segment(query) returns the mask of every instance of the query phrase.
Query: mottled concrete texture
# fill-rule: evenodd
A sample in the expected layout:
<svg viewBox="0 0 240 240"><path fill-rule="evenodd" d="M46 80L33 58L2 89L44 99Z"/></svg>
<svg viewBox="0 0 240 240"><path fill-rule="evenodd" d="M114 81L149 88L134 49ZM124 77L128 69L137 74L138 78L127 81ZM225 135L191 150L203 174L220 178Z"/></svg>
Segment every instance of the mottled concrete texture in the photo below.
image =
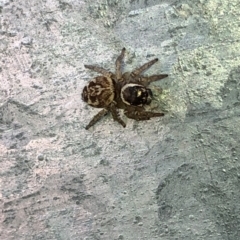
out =
<svg viewBox="0 0 240 240"><path fill-rule="evenodd" d="M118 240L156 239L167 240L236 240L240 238L240 83L240 0L179 0L174 1L148 0L23 0L0 0L0 203L0 240L7 240ZM165 117L139 122L123 117L127 124L125 130L108 115L88 131L83 128L99 110L85 105L81 99L82 88L95 73L84 68L84 64L97 64L114 71L114 62L123 47L127 49L125 70L129 70L157 56L160 61L146 73L168 73L169 77L151 85L155 96L154 108L166 112Z"/></svg>

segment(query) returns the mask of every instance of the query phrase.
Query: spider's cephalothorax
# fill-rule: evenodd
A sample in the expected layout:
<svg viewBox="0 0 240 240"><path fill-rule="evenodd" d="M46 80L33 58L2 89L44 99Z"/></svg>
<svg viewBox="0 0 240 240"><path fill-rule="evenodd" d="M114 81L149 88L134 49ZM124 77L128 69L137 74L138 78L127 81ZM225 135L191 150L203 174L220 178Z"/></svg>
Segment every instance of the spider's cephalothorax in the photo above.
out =
<svg viewBox="0 0 240 240"><path fill-rule="evenodd" d="M151 89L149 89L141 85L137 84L129 83L122 87L121 92L121 98L124 103L128 105L141 106L142 106L145 104L150 104L152 99L152 93Z"/></svg>
<svg viewBox="0 0 240 240"><path fill-rule="evenodd" d="M150 83L164 78L168 76L167 74L154 75L147 77L140 74L146 70L159 60L157 58L150 61L141 66L130 73L128 72L122 74L121 67L122 62L125 52L125 48L123 48L120 55L115 62L116 67L115 74L98 66L89 65L85 65L85 67L102 74L101 76L98 76L91 80L83 89L82 96L83 101L96 108L103 108L90 122L86 127L87 130L92 126L103 116L110 112L112 115L113 119L120 123L124 127L126 126L125 122L119 117L118 109L124 109L124 114L129 118L140 120L147 120L153 117L159 117L165 115L162 113L147 111L144 109L144 105L150 104L153 96L151 89L147 88Z"/></svg>

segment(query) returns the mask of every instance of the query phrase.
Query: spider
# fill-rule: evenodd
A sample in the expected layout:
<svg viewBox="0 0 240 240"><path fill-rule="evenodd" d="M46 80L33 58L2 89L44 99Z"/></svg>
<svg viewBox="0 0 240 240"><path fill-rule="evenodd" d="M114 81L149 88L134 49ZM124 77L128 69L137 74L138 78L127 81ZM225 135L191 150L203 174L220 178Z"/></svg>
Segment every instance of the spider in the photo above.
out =
<svg viewBox="0 0 240 240"><path fill-rule="evenodd" d="M153 117L159 117L164 116L164 113L147 111L145 110L144 105L149 105L153 97L151 89L147 87L150 83L164 78L168 76L167 74L152 75L147 77L140 74L149 68L159 60L156 58L135 69L131 72L122 73L121 70L123 60L126 50L127 49L123 48L120 55L117 58L115 64L115 74L101 67L92 65L83 65L87 68L103 75L98 76L89 81L88 85L83 88L82 97L83 101L95 108L104 108L95 115L86 127L87 130L91 127L105 115L110 112L114 120L121 124L124 128L126 126L125 122L121 118L117 109L123 109L125 115L129 118L137 120L148 120Z"/></svg>

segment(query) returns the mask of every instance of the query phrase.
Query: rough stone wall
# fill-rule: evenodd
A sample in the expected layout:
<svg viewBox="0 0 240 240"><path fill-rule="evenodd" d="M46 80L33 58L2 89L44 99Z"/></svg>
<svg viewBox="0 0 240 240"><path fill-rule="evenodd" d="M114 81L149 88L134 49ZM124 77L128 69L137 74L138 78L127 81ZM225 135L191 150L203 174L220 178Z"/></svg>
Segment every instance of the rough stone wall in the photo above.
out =
<svg viewBox="0 0 240 240"><path fill-rule="evenodd" d="M240 235L240 138L240 94L240 61L239 0L226 1L190 0L167 1L107 0L92 1L88 0L27 0L23 1L0 0L0 207L0 239L38 240L42 239L61 240L125 239L129 240L144 239L148 240L157 239L165 240L184 239L236 240ZM87 106L81 99L82 87L96 74L84 68L84 64L97 64L113 71L115 60L123 46L127 48L124 69L130 70L157 56L160 61L149 70L147 74L168 73L170 77L151 85L155 97L154 106L156 110L163 110L167 114L162 118L139 122L123 117L128 126L124 129L108 115L87 132L84 127L98 110Z"/></svg>

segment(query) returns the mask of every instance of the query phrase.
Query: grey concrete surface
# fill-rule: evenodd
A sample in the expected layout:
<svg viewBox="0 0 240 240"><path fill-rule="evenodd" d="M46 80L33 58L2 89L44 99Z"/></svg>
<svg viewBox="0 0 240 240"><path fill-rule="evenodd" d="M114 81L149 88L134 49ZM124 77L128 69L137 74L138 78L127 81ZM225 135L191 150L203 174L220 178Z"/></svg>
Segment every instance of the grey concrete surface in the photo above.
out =
<svg viewBox="0 0 240 240"><path fill-rule="evenodd" d="M55 240L136 239L187 240L240 240L240 139L240 83L240 23L240 0L225 1L191 0L168 1L106 0L93 1L87 0L30 0L20 1L0 0L0 164L0 239L37 240L44 239ZM146 73L168 73L170 77L151 85L155 96L154 109L166 111L165 117L139 122L123 117L127 124L125 130L108 115L87 132L84 127L98 110L87 106L81 99L82 88L95 73L84 68L83 64L97 64L114 71L114 63L122 47L126 47L125 69L130 70L155 57L161 60Z"/></svg>

